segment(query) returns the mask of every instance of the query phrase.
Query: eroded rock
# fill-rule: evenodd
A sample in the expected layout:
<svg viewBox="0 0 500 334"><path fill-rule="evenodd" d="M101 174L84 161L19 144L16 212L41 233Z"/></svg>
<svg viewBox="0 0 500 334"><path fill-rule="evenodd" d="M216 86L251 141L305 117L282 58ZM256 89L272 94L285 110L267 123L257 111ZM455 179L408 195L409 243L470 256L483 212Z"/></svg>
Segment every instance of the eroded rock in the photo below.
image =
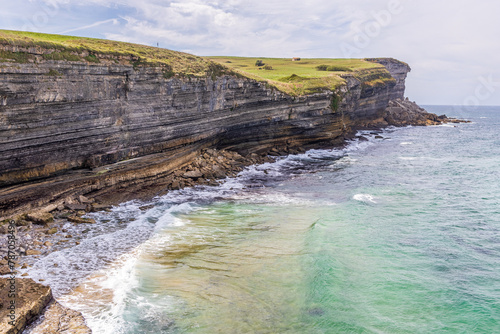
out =
<svg viewBox="0 0 500 334"><path fill-rule="evenodd" d="M43 224L45 225L51 223L54 219L53 215L47 212L43 212L39 211L40 212L32 212L27 214L26 217L27 220L31 221L36 224Z"/></svg>
<svg viewBox="0 0 500 334"><path fill-rule="evenodd" d="M52 293L50 287L35 282L31 279L21 278L10 279L6 278L0 278L0 299L2 306L0 309L0 334L12 334L19 333L42 312L45 307L52 299ZM9 296L9 291L14 290L17 292L13 294L14 297Z"/></svg>
<svg viewBox="0 0 500 334"><path fill-rule="evenodd" d="M46 309L41 320L34 328L30 328L30 334L88 334L92 333L91 329L87 327L83 315L79 312L66 308L54 300Z"/></svg>

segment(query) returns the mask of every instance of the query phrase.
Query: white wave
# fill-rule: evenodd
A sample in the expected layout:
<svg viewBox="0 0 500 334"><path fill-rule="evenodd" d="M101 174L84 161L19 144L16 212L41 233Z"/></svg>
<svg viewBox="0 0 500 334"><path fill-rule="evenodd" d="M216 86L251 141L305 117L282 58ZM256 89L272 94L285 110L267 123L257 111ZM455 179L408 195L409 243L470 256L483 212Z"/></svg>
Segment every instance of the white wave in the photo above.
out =
<svg viewBox="0 0 500 334"><path fill-rule="evenodd" d="M353 197L354 200L366 203L377 203L372 195L368 194L355 194Z"/></svg>
<svg viewBox="0 0 500 334"><path fill-rule="evenodd" d="M402 142L399 144L404 146L407 145L413 145L413 142Z"/></svg>

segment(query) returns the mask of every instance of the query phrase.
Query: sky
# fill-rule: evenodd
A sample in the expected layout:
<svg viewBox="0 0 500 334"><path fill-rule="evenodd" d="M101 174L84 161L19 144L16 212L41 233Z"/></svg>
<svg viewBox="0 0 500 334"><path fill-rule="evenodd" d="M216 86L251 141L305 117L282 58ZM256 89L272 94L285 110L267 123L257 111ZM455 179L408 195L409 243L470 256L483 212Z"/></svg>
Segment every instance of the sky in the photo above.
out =
<svg viewBox="0 0 500 334"><path fill-rule="evenodd" d="M174 0L1 0L0 29L19 30L101 38L152 45L202 56L226 55L231 56L326 58L392 57L408 63L413 70L408 74L406 95L412 100L422 104L469 105L500 105L500 67L498 63L500 52L500 2L492 0L309 0Z"/></svg>

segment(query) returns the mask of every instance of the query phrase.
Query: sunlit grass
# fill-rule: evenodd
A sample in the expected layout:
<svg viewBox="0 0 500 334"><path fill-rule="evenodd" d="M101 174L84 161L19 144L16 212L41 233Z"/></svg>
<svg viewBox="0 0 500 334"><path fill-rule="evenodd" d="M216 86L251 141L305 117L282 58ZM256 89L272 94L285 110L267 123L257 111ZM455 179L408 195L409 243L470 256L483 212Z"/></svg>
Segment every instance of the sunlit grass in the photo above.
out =
<svg viewBox="0 0 500 334"><path fill-rule="evenodd" d="M266 82L282 91L291 95L301 95L315 93L324 90L332 90L344 84L345 80L340 76L349 73L355 76L368 71L374 73L388 73L384 66L361 59L352 59L304 58L299 61L294 61L290 58L266 58L244 57L208 57L211 59L231 68L242 75L258 80ZM322 65L329 67L334 67L343 70L337 71L326 71L318 70L317 67ZM259 67L256 64L259 59L264 65ZM271 69L266 69L266 65Z"/></svg>
<svg viewBox="0 0 500 334"><path fill-rule="evenodd" d="M208 60L204 58L181 52L160 48L137 44L98 39L59 35L3 30L0 30L0 44L8 44L25 47L38 47L54 51L50 54L43 55L45 59L76 61L87 61L96 63L100 57L96 57L96 55L103 55L112 60L121 61L127 61L131 64L138 66L145 66L150 65L154 66L167 67L175 73L186 75L203 76L210 72L212 63ZM0 56L1 59L13 59L17 62L23 62L24 58L15 53L7 55L5 51Z"/></svg>
<svg viewBox="0 0 500 334"><path fill-rule="evenodd" d="M351 75L359 79L365 87L385 84L390 81L394 81L383 65L362 59L343 59L311 58L293 62L291 58L220 57L200 57L181 52L144 45L99 39L27 32L0 30L0 44L42 49L51 51L40 53L36 58L33 52L20 51L0 51L0 62L25 63L37 61L37 57L52 61L74 61L85 62L93 64L103 63L129 64L135 68L147 66L161 68L166 79L174 76L189 77L209 77L213 79L224 74L238 74L244 77L261 81L285 93L295 96L310 94L328 90L334 90L345 83L344 75ZM255 64L260 60L260 67Z"/></svg>

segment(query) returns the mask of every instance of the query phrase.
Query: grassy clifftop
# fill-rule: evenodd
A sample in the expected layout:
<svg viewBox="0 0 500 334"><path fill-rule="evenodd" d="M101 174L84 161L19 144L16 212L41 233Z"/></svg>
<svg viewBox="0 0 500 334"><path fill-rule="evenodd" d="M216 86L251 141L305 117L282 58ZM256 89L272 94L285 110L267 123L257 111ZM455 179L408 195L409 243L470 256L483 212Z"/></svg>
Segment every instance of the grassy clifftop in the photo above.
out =
<svg viewBox="0 0 500 334"><path fill-rule="evenodd" d="M50 60L83 61L97 63L109 60L118 63L127 63L137 66L157 66L162 67L172 75L177 74L196 76L204 76L214 70L214 63L204 58L181 52L131 43L127 43L108 40L38 33L0 30L0 45L10 45L25 48L38 48L52 51L43 55L43 59ZM0 55L0 61L27 62L35 57L27 52L8 52L2 51Z"/></svg>
<svg viewBox="0 0 500 334"><path fill-rule="evenodd" d="M394 81L387 70L383 65L362 59L340 59L318 58L301 59L294 61L290 58L265 58L243 57L210 57L210 59L229 67L239 74L258 80L265 81L282 91L292 95L301 95L315 93L326 89L332 90L343 84L345 81L342 76L349 74L359 79L364 85L375 86L379 84L384 84L389 81Z"/></svg>
<svg viewBox="0 0 500 334"><path fill-rule="evenodd" d="M212 57L207 58L176 51L137 44L90 38L16 31L0 30L0 50L0 62L22 63L35 62L39 59L61 61L83 61L91 63L107 63L128 64L137 67L142 66L161 67L166 78L174 76L214 77L224 74L235 74L267 83L281 91L294 96L304 95L337 88L345 82L344 75L352 75L360 80L364 86L382 85L394 80L383 65L361 59L303 59L293 62L291 58Z"/></svg>

